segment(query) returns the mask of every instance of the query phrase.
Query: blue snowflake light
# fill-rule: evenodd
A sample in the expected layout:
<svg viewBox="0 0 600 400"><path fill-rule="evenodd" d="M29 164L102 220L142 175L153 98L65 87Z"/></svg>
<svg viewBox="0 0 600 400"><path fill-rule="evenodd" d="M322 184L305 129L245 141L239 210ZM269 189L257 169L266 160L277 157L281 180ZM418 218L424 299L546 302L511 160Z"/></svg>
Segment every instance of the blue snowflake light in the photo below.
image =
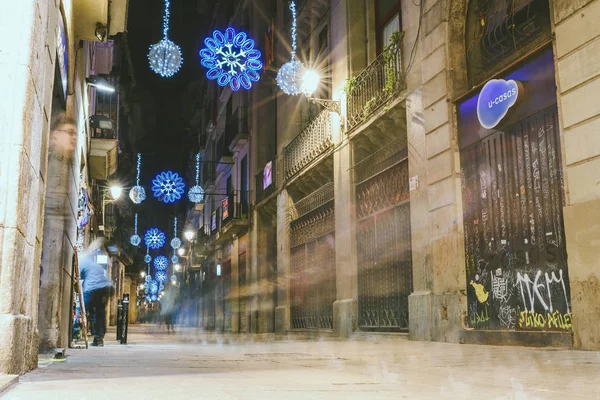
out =
<svg viewBox="0 0 600 400"><path fill-rule="evenodd" d="M260 78L259 72L263 67L261 60L261 54L259 50L254 49L255 43L253 39L248 38L246 33L242 32L236 33L234 29L230 27L223 33L218 30L215 30L212 37L208 37L203 41L206 47L200 51L201 60L201 64L208 69L206 75L208 79L217 81L220 86L225 86L229 85L233 91L237 91L242 87L246 89L250 89L253 82L257 82Z"/></svg>
<svg viewBox="0 0 600 400"><path fill-rule="evenodd" d="M153 295L158 293L159 285L159 283L155 280L153 280L149 283L150 293L153 294Z"/></svg>
<svg viewBox="0 0 600 400"><path fill-rule="evenodd" d="M162 255L158 255L154 260L154 266L157 270L161 271L165 270L168 266L168 258Z"/></svg>
<svg viewBox="0 0 600 400"><path fill-rule="evenodd" d="M157 282L158 282L161 284L165 282L168 278L167 274L163 271L158 271L156 274L155 278Z"/></svg>
<svg viewBox="0 0 600 400"><path fill-rule="evenodd" d="M149 248L154 249L158 249L164 246L166 239L165 234L157 228L151 228L146 231L144 238L145 243Z"/></svg>
<svg viewBox="0 0 600 400"><path fill-rule="evenodd" d="M175 202L181 198L185 188L185 185L182 178L178 174L171 171L162 172L155 177L152 182L153 184L152 188L153 194L158 200L167 203Z"/></svg>

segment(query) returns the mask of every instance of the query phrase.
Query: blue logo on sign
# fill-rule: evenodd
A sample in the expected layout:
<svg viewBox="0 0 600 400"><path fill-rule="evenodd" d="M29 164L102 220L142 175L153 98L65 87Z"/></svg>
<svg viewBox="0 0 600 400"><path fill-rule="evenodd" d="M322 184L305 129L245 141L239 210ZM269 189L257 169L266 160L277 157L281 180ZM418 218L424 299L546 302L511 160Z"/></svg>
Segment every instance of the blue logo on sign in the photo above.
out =
<svg viewBox="0 0 600 400"><path fill-rule="evenodd" d="M494 79L486 83L480 93L477 104L477 113L480 124L487 129L492 129L505 117L508 112L509 108L515 104L519 94L519 90L517 82L513 80Z"/></svg>

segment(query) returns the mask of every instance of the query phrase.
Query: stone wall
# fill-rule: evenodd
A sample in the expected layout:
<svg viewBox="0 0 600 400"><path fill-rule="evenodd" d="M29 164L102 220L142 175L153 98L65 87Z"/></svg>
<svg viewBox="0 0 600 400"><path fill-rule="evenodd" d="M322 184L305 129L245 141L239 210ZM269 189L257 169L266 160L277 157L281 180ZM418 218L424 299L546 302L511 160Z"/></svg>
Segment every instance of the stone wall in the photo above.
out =
<svg viewBox="0 0 600 400"><path fill-rule="evenodd" d="M558 100L565 171L565 187L567 203L564 213L573 318L574 347L584 349L600 350L600 279L599 249L600 235L600 142L598 135L600 128L600 25L600 0L554 0L551 4L556 39L554 43L557 76Z"/></svg>
<svg viewBox="0 0 600 400"><path fill-rule="evenodd" d="M56 23L59 13L57 2L53 0L24 0L11 3L10 11L0 14L0 86L3 90L0 100L0 333L0 373L20 374L37 367L38 337L37 322L39 275L43 234L43 218L49 123L54 75L54 66L56 50Z"/></svg>

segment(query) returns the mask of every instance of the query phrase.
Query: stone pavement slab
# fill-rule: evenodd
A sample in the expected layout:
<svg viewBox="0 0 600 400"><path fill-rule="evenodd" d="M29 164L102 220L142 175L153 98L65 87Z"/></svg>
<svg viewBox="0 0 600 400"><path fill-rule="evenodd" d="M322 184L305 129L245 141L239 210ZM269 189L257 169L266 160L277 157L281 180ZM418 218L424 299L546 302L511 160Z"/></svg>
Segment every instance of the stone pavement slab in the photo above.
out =
<svg viewBox="0 0 600 400"><path fill-rule="evenodd" d="M180 329L176 335L168 335L154 327L131 327L129 345L120 345L112 340L105 340L106 347L86 350L70 350L66 361L46 361L36 370L20 378L0 399L177 399L200 398L221 399L453 399L600 399L600 352L450 344L408 341L405 337L375 339L333 340L329 338L306 340L273 340L273 335L228 335L204 334L195 330Z"/></svg>

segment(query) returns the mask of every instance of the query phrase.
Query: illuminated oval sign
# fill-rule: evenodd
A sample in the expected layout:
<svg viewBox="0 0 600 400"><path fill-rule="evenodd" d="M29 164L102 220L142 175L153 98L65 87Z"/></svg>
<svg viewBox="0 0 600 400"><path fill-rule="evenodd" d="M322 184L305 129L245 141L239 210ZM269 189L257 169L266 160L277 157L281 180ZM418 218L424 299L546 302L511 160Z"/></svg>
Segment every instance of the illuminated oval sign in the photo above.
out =
<svg viewBox="0 0 600 400"><path fill-rule="evenodd" d="M518 82L511 80L494 79L486 83L480 93L477 103L477 114L480 125L487 129L493 129L505 117L509 110L516 102L519 95L519 86Z"/></svg>

